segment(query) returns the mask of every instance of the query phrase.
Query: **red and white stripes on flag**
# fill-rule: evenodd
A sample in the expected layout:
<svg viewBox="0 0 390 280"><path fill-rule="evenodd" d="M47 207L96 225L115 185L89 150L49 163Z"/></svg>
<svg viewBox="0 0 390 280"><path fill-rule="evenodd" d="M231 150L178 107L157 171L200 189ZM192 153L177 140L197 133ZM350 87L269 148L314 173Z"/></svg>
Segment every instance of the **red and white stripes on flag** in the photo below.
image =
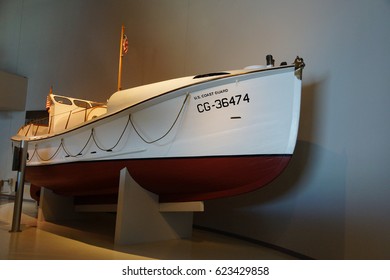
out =
<svg viewBox="0 0 390 280"><path fill-rule="evenodd" d="M51 99L50 95L53 94L53 88L51 85L49 93L47 96L46 101L46 110L49 110L52 102L51 103Z"/></svg>
<svg viewBox="0 0 390 280"><path fill-rule="evenodd" d="M47 95L46 104L46 110L49 110L51 105L51 102L50 95Z"/></svg>
<svg viewBox="0 0 390 280"><path fill-rule="evenodd" d="M128 43L128 38L124 33L122 43L122 53L123 55L127 53L128 51L128 47L129 41Z"/></svg>

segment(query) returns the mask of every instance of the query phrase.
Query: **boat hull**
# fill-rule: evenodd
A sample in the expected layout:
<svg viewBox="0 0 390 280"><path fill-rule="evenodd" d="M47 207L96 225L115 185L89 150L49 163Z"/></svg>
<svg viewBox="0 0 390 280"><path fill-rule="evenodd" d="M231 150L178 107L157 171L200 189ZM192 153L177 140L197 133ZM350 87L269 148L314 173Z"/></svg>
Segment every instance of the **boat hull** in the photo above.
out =
<svg viewBox="0 0 390 280"><path fill-rule="evenodd" d="M238 73L196 82L191 78L173 80L115 93L108 102L108 114L75 127L46 136L32 137L29 142L29 157L26 169L26 179L34 186L48 188L59 194L77 197L77 201L86 201L90 198L115 200L118 190L120 169L126 168L134 179L144 188L159 195L162 202L205 200L236 195L254 190L264 186L278 176L287 165L293 153L297 137L299 117L301 82L296 76L294 67L281 67L275 69Z"/></svg>
<svg viewBox="0 0 390 280"><path fill-rule="evenodd" d="M50 189L54 189L57 194L61 195L78 197L77 201L81 203L114 203L118 192L120 170L126 168L138 184L151 192L159 194L160 201L165 202L192 201L205 200L236 195L252 191L266 185L281 173L290 160L291 155L253 155L249 156L232 156L185 158L143 159L103 161L78 162L56 165L26 167L26 179L38 186L45 186ZM46 177L45 174L52 174Z"/></svg>

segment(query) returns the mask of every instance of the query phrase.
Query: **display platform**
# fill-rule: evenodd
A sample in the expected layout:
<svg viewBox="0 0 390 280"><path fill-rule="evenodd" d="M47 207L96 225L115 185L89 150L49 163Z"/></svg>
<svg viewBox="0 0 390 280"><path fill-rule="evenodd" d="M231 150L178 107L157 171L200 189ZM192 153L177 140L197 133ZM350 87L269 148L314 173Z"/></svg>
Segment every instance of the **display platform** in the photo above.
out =
<svg viewBox="0 0 390 280"><path fill-rule="evenodd" d="M278 251L238 239L194 228L192 238L171 240L131 245L114 245L116 215L111 213L85 213L85 220L70 220L59 223L42 222L41 227L37 227L38 210L35 203L26 201L23 205L21 231L17 233L9 233L11 225L13 208L13 201L6 198L0 200L0 259L39 259L43 260L58 259L87 260L106 259L122 260L127 259L194 259L252 259L287 260L296 258Z"/></svg>

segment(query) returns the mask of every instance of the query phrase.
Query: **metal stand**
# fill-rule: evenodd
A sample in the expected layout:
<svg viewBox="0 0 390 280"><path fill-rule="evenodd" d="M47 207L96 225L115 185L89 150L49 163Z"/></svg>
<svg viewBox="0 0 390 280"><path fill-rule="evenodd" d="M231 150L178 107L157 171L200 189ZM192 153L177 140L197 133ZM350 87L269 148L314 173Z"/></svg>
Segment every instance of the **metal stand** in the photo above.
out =
<svg viewBox="0 0 390 280"><path fill-rule="evenodd" d="M13 214L12 227L10 231L11 232L20 232L20 225L22 209L23 196L24 192L24 186L25 170L27 158L28 142L24 140L22 140L20 146L20 151L19 156L20 164L18 170L17 177L17 181L16 185L17 189L16 194L14 205L14 210Z"/></svg>

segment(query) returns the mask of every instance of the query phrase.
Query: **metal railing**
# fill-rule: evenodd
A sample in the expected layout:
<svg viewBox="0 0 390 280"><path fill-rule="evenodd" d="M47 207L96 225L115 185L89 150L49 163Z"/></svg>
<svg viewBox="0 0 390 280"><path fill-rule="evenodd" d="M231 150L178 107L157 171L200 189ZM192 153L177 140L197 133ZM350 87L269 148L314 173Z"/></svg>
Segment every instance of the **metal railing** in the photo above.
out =
<svg viewBox="0 0 390 280"><path fill-rule="evenodd" d="M35 119L31 121L26 123L20 130L26 129L25 133L21 132L26 136L30 135L35 136L42 134L50 134L54 128L53 125L55 119L67 114L65 123L64 130L68 128L72 125L72 120L74 122L73 126L87 121L95 109L106 108L105 104L92 107L88 108L77 108L69 111L43 118ZM72 117L79 113L83 113L84 115L82 118Z"/></svg>

